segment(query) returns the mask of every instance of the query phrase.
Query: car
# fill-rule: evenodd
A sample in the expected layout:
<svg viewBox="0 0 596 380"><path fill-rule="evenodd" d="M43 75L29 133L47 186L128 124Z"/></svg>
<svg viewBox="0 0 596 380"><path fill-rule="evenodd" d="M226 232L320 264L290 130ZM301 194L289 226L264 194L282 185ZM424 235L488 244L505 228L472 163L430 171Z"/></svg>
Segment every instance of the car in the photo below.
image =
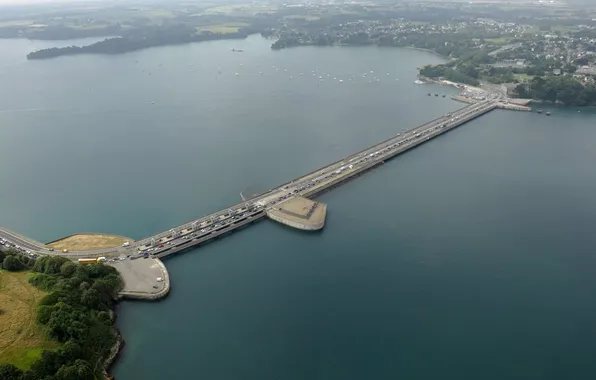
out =
<svg viewBox="0 0 596 380"><path fill-rule="evenodd" d="M54 250L54 248L49 248L49 251L53 252Z"/></svg>
<svg viewBox="0 0 596 380"><path fill-rule="evenodd" d="M165 246L163 244L159 244L158 247L158 248L162 248Z"/></svg>

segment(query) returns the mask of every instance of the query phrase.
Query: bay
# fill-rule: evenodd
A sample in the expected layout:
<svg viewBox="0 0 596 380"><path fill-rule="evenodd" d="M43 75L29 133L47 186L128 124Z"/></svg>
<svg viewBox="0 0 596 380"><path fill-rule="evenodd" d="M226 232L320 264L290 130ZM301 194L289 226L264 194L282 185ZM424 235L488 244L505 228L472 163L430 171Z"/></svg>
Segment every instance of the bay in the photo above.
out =
<svg viewBox="0 0 596 380"><path fill-rule="evenodd" d="M594 109L551 108L552 116L496 110L318 198L329 205L327 224L322 233L303 233L266 221L221 240L166 260L173 282L170 297L159 303L122 302L118 307L119 325L127 344L113 372L118 379L351 379L374 378L592 379L596 373L596 302L593 298L596 213L596 177L593 172L596 135ZM442 62L438 56L410 49L307 47L273 52L268 41L256 35L243 41L220 41L151 49L118 56L75 56L43 61L25 61L31 41L2 40L0 64L0 178L0 225L44 242L80 231L117 233L138 239L239 201L239 192L248 187L268 188L462 106L446 98L427 97L427 92L454 93L454 88L413 85L418 65ZM58 45L45 40L32 48Z"/></svg>

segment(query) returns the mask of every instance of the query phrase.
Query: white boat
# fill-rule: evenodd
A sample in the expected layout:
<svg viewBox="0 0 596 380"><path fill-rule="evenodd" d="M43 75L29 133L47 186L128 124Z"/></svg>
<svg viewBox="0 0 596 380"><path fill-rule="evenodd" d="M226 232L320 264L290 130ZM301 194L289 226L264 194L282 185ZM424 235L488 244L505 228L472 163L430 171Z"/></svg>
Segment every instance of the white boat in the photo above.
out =
<svg viewBox="0 0 596 380"><path fill-rule="evenodd" d="M413 82L416 84L423 84L426 83L418 79Z"/></svg>

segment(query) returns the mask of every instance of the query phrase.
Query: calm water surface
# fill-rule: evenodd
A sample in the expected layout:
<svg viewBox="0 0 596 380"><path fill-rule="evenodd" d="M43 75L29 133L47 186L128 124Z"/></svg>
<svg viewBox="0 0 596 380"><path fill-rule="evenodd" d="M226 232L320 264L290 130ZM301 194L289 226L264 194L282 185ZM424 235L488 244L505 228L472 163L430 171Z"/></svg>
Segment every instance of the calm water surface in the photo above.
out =
<svg viewBox="0 0 596 380"><path fill-rule="evenodd" d="M118 379L399 379L592 379L596 377L596 275L596 173L596 118L594 109L553 109L553 116L496 111L443 136L319 198L329 205L327 225L321 233L303 233L266 221L217 242L166 260L174 284L169 298L159 303L123 302L119 307L119 325L128 344L114 371ZM80 231L110 232L140 238L237 202L240 190L250 187L270 187L461 106L451 100L426 96L428 91L450 94L453 89L413 85L417 66L441 61L429 53L406 49L358 48L303 48L272 52L267 41L255 36L243 41L223 41L154 49L118 56L82 56L27 62L26 52L58 43L0 40L0 91L0 224L44 242Z"/></svg>

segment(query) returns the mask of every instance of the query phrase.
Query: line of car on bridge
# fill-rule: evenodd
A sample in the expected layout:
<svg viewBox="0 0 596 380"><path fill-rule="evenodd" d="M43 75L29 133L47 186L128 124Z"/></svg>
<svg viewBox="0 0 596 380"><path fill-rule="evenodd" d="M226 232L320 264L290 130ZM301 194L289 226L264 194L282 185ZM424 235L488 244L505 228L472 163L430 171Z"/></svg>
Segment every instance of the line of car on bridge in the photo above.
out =
<svg viewBox="0 0 596 380"><path fill-rule="evenodd" d="M302 191L318 185L320 182L333 177L347 170L368 162L376 160L382 155L392 150L402 146L427 135L436 130L443 129L451 123L458 120L460 116L455 117L434 127L431 127L396 142L390 143L383 148L371 153L357 156L349 160L347 164L339 163L344 165L336 169L332 168L322 171L320 176L318 176L313 179L301 182L295 183L294 186L290 185L283 186L283 190L287 190L291 193L286 194L275 199L271 204L278 203ZM468 111L462 114L462 117L471 112L475 112L479 109L475 107L472 111ZM449 112L446 117L453 116ZM396 138L402 134L397 133ZM411 132L417 132L415 130Z"/></svg>
<svg viewBox="0 0 596 380"><path fill-rule="evenodd" d="M156 240L153 244L145 244L137 247L140 256L153 255L169 250L171 247L183 244L188 241L198 240L228 227L233 224L262 212L265 207L282 202L298 193L316 186L322 181L337 176L346 170L350 170L357 166L377 160L383 155L394 149L399 148L423 137L430 138L429 134L444 128L461 117L464 117L470 113L478 111L478 106L442 123L419 132L395 142L390 142L383 148L373 152L352 158L347 164L341 161L339 168L332 168L321 171L321 175L308 180L284 186L276 191L283 191L283 194L268 202L258 201L251 203L247 203L242 207L231 210L227 213L218 215L209 219L199 220L190 224L191 226L183 228L179 231L174 231L169 235ZM191 227L195 222L200 230ZM446 117L453 116L450 112ZM397 134L396 138L402 135Z"/></svg>
<svg viewBox="0 0 596 380"><path fill-rule="evenodd" d="M39 257L40 255L28 249L22 247L3 238L0 238L0 249L5 250L11 250L34 259Z"/></svg>
<svg viewBox="0 0 596 380"><path fill-rule="evenodd" d="M190 224L192 226L183 228L179 231L173 230L171 234L156 240L154 243L146 244L137 247L140 256L145 256L150 254L154 255L168 250L172 247L192 241L198 240L222 230L232 225L254 216L263 211L264 205L247 204L242 207L221 215L202 221L199 220ZM197 223L197 229L193 228L194 223Z"/></svg>
<svg viewBox="0 0 596 380"><path fill-rule="evenodd" d="M452 113L448 113L445 117L452 117L452 118L436 126L428 128L396 142L390 143L383 148L363 156L359 155L349 160L348 164L340 163L344 165L336 169L332 168L322 171L320 176L315 177L314 179L296 183L293 185L285 185L282 190L287 190L291 193L286 194L275 199L271 204L278 203L302 191L306 190L319 184L320 182L340 174L346 170L351 169L362 164L379 159L385 153L426 136L427 140L431 137L427 135L435 131L442 129L471 113L479 110L478 106L470 110L466 111L460 115L453 117ZM396 138L402 134L397 133ZM410 132L417 132L415 130ZM408 133L407 131L404 135Z"/></svg>
<svg viewBox="0 0 596 380"><path fill-rule="evenodd" d="M312 179L285 186L280 190L286 193L268 202L258 201L243 204L243 206L236 209L231 209L226 213L206 218L190 223L191 227L183 228L179 231L171 230L172 234L156 239L154 243L137 246L139 252L136 256L154 255L170 249L171 247L190 241L198 240L215 233L247 218L254 216L262 211L267 206L281 202L303 191L318 185L322 181L337 176L346 170L350 170L357 166L377 160L383 155L394 149L399 148L423 137L430 138L429 134L444 128L471 113L478 111L480 106L486 105L489 101L477 103L475 108L466 111L454 117L450 112L444 116L452 118L422 131L413 130L405 133L401 140L395 141L401 134L397 134L395 138L389 142L382 148L370 153L366 153L353 157L347 164L340 162L340 168L335 167L323 170L320 175ZM0 244L6 248L12 248L32 258L40 257L36 253L9 242L5 239L0 239ZM121 258L131 258L135 255L126 255ZM404 138L407 133L414 133L408 137ZM198 224L198 228L193 227Z"/></svg>

